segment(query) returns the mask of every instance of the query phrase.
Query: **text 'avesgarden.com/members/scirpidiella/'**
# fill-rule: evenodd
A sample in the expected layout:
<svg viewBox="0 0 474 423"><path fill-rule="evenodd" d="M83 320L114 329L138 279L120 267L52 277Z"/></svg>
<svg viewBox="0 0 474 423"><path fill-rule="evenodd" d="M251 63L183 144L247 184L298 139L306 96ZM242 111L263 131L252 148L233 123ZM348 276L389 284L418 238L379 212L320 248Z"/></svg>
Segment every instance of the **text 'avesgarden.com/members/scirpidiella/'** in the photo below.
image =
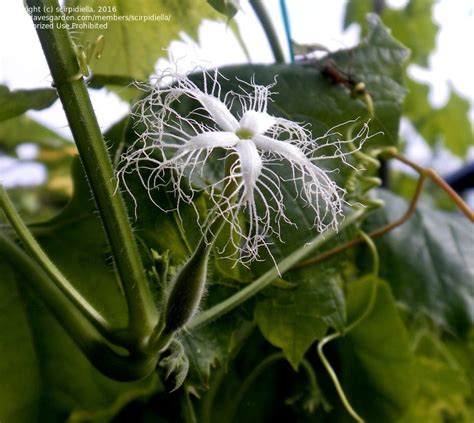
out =
<svg viewBox="0 0 474 423"><path fill-rule="evenodd" d="M102 6L75 6L71 7L33 6L26 7L27 12L31 15L34 24L36 28L43 29L62 28L70 30L79 30L92 29L107 30L110 22L168 22L172 20L172 15L163 13L143 14L129 14L123 15L118 13L117 6L106 5Z"/></svg>

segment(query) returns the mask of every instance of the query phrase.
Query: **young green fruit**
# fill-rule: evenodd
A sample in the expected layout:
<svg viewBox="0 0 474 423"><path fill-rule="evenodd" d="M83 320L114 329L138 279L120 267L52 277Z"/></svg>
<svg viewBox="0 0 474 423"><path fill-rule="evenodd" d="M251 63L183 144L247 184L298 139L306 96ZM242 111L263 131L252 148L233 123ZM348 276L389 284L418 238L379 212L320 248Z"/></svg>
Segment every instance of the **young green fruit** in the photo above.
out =
<svg viewBox="0 0 474 423"><path fill-rule="evenodd" d="M203 296L207 279L207 270L210 252L212 244L207 244L202 240L200 244L192 256L177 275L167 301L164 320L165 324L163 335L167 334L171 334L182 328L193 316L197 310Z"/></svg>

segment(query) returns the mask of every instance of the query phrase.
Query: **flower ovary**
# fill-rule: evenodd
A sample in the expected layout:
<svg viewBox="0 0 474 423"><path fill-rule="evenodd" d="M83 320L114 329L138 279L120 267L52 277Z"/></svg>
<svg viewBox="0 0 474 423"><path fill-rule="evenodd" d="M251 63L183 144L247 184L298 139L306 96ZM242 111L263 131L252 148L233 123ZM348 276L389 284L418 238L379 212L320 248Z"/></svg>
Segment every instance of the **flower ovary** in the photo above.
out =
<svg viewBox="0 0 474 423"><path fill-rule="evenodd" d="M254 134L251 130L244 128L240 128L234 133L241 139L253 139L251 138L255 135Z"/></svg>

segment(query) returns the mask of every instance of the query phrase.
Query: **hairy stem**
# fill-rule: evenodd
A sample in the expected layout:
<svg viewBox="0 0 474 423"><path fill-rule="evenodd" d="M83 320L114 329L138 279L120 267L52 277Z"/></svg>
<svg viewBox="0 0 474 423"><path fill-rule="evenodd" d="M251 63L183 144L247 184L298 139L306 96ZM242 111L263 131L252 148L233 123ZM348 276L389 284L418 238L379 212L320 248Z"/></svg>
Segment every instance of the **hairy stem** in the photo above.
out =
<svg viewBox="0 0 474 423"><path fill-rule="evenodd" d="M275 267L273 267L259 278L235 294L218 304L203 312L193 319L186 327L188 330L192 330L211 321L235 308L268 286L275 279L288 270L292 268L300 261L317 249L322 245L332 239L338 234L338 230L342 231L343 230L357 221L364 215L365 210L361 209L356 211L347 217L345 219L338 229L331 229L324 233L319 235L306 245L295 251L283 260Z"/></svg>
<svg viewBox="0 0 474 423"><path fill-rule="evenodd" d="M50 29L36 29L57 90L64 109L101 217L111 248L117 269L124 287L129 313L129 322L130 336L135 338L137 343L142 343L148 336L157 322L157 314L129 222L127 212L119 190L116 190L117 183L111 163L83 78L77 79L79 68L73 46L68 31L55 25ZM33 17L52 16L60 14L57 0L26 0L28 6L34 7Z"/></svg>
<svg viewBox="0 0 474 423"><path fill-rule="evenodd" d="M257 16L262 26L270 45L276 63L284 63L285 59L277 34L266 9L263 0L250 0L249 2Z"/></svg>

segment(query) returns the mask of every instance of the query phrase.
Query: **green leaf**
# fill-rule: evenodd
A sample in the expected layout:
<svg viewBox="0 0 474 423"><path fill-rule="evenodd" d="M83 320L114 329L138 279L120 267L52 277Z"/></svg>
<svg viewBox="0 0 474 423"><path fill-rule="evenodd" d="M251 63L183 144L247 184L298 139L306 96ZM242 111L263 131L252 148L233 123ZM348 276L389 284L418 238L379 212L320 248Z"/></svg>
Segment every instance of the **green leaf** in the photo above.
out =
<svg viewBox="0 0 474 423"><path fill-rule="evenodd" d="M202 219L206 215L207 207L203 197L198 195L194 202L195 210L192 204L182 205L178 211L166 212L157 208L156 203L169 210L175 208L175 200L170 193L156 190L150 195L155 203L151 201L147 193L137 180L130 178L129 182L134 200L129 196L126 200L137 204L136 209L131 208L131 214L135 209L135 217L134 224L137 235L147 246L161 253L169 251L171 264L176 265L183 264L190 256L194 248L202 237L202 233L198 224L198 219ZM197 209L199 216L195 215Z"/></svg>
<svg viewBox="0 0 474 423"><path fill-rule="evenodd" d="M237 13L241 8L240 4L240 0L208 0L208 3L216 10L221 13L222 13L228 17L228 19L232 19Z"/></svg>
<svg viewBox="0 0 474 423"><path fill-rule="evenodd" d="M367 14L371 12L379 13L384 24L391 30L393 37L397 39L411 50L410 62L426 67L428 66L428 57L434 49L436 45L436 39L439 27L434 21L432 10L436 0L410 0L403 9L394 9L386 5L382 9L378 11L374 9L374 2L371 0L350 0L346 6L344 20L344 29L353 23L358 23L361 27L364 33L367 31L367 25L365 19Z"/></svg>
<svg viewBox="0 0 474 423"><path fill-rule="evenodd" d="M295 290L279 290L273 289L268 297L258 302L255 308L255 320L265 338L272 344L282 349L289 362L296 370L306 352L315 340L321 339L327 331L328 326L332 326L341 331L345 323L344 296L337 274L315 268L309 268L292 273L292 280L299 283Z"/></svg>
<svg viewBox="0 0 474 423"><path fill-rule="evenodd" d="M182 341L186 349L190 364L190 375L186 382L188 385L192 385L196 390L209 389L209 385L212 369L219 367L225 370L233 354L235 348L239 347L241 338L245 339L254 326L246 319L242 309L239 309L220 318L194 331L183 336ZM227 298L235 292L236 290L214 284L209 287L209 294L204 301L207 308Z"/></svg>
<svg viewBox="0 0 474 423"><path fill-rule="evenodd" d="M158 389L159 384L156 373L139 382L125 383L113 381L95 370L55 319L33 293L32 282L21 277L8 265L8 258L2 257L0 261L0 297L6 301L0 301L0 377L3 382L0 386L0 420L8 422L64 421L69 415L73 421L109 421L122 406L134 398L150 395ZM31 229L48 255L82 295L86 298L116 327L123 327L127 320L126 305L115 275L103 229L80 163L76 159L74 170L75 191L72 200L60 214L47 222L31 225Z"/></svg>
<svg viewBox="0 0 474 423"><path fill-rule="evenodd" d="M279 94L274 96L274 102L269 104L269 113L299 121L311 123L314 137L322 136L329 128L358 117L365 122L367 115L366 105L360 100L353 99L347 89L333 83L322 75L316 66L281 65L279 66L243 66L222 68L221 73L230 80L222 82L223 92L239 90L239 83L236 78L248 81L254 76L257 83L266 85L274 82L275 75L277 75L277 84L275 89ZM398 141L398 128L405 91L402 79L403 73L402 66L408 55L408 50L394 39L390 35L378 18L373 15L370 19L370 30L368 36L356 47L350 50L341 50L328 56L343 71L350 70L358 80L363 81L373 98L376 117L370 124L371 132L383 131L385 136L378 136L369 141L371 147L378 145L396 145ZM197 75L196 80L202 80Z"/></svg>
<svg viewBox="0 0 474 423"><path fill-rule="evenodd" d="M435 423L442 423L448 421L471 422L474 416L473 410L469 406L469 401L472 401L472 395L465 367L450 353L447 345L435 335L426 330L422 329L422 333L415 333L413 338L417 339L416 352L416 363L414 371L415 376L420 382L419 390L409 412L401 422L406 423L427 421ZM458 342L454 345L472 359L474 355L474 347Z"/></svg>
<svg viewBox="0 0 474 423"><path fill-rule="evenodd" d="M25 278L18 275L9 265L7 257L0 257L0 377L2 381L0 385L0 420L5 423L14 423L54 422L65 421L69 415L74 414L73 421L107 421L129 400L151 394L159 387L156 377L151 377L139 382L125 384L113 381L102 375L92 367L73 342L33 293L33 289ZM74 281L82 288L88 283L101 300L108 292L107 285L109 281L103 279L97 269L97 257L93 256L93 261L87 260L87 252L81 244L76 242L73 250L67 240L56 234L61 248L69 255L81 257L87 261L81 263L84 271L75 273ZM58 254L52 254L56 260ZM86 417L96 416L92 420ZM90 272L85 271L90 265ZM88 279L92 274L93 280ZM76 230L82 229L79 225Z"/></svg>
<svg viewBox="0 0 474 423"><path fill-rule="evenodd" d="M472 126L469 118L470 102L452 88L448 101L443 107L435 108L430 105L428 98L430 88L429 85L408 80L409 93L406 99L404 113L410 119L417 130L431 146L436 146L440 141L448 149L460 157L464 157L470 147L474 145L474 138Z"/></svg>
<svg viewBox="0 0 474 423"><path fill-rule="evenodd" d="M29 110L42 110L52 105L57 100L57 95L55 90L46 88L42 89L20 90L10 91L8 87L0 84L0 122L20 115Z"/></svg>
<svg viewBox="0 0 474 423"><path fill-rule="evenodd" d="M430 119L435 112L433 107L429 101L430 86L431 85L417 82L411 78L406 78L407 90L407 96L406 96L403 110L404 114L412 121L418 130L425 120Z"/></svg>
<svg viewBox="0 0 474 423"><path fill-rule="evenodd" d="M107 29L90 29L82 33L75 41L77 45L87 46L87 42L94 43L100 35L105 35L105 46L100 60L94 59L91 64L92 71L98 75L130 78L136 80L145 80L152 73L156 62L159 57L167 56L166 48L170 42L180 38L180 33L184 32L196 40L199 25L203 19L220 19L221 15L203 0L198 1L192 0L169 1L165 0L66 0L66 7L83 6L82 10L70 14L76 17L83 16L85 20L89 17L102 16L118 16L125 20L106 21ZM155 17L153 21L126 20L131 17ZM86 6L91 6L91 11L84 10ZM109 11L100 12L101 7ZM85 21L77 20L78 24Z"/></svg>
<svg viewBox="0 0 474 423"><path fill-rule="evenodd" d="M465 217L456 213L450 213L434 210L421 204L411 219L403 225L377 240L377 246L380 254L381 276L390 283L397 299L405 304L414 315L421 314L427 315L436 323L463 335L474 323L474 257L472 253L474 242L474 232L471 225ZM366 230L378 228L399 218L407 208L407 202L381 189L380 197L385 200L387 206L368 217Z"/></svg>
<svg viewBox="0 0 474 423"><path fill-rule="evenodd" d="M72 143L54 131L46 127L27 116L20 116L0 122L0 151L7 153L12 154L18 145L24 143L33 143L41 147L55 149L74 145Z"/></svg>
<svg viewBox="0 0 474 423"><path fill-rule="evenodd" d="M429 56L436 46L436 38L440 27L434 22L432 10L436 0L410 0L404 9L398 10L387 8L382 12L382 21L392 30L393 36L405 45L410 48L411 52L410 62L426 67L428 66L428 60Z"/></svg>
<svg viewBox="0 0 474 423"><path fill-rule="evenodd" d="M347 314L349 322L357 320L367 308L374 288L376 294L372 309L364 319L337 342L341 361L342 385L354 409L368 422L391 422L396 421L407 412L417 388L416 381L413 377L413 356L409 346L407 332L399 315L389 285L385 282L369 275L349 284L347 296Z"/></svg>
<svg viewBox="0 0 474 423"><path fill-rule="evenodd" d="M373 4L374 4L372 0L349 0L346 4L344 15L343 28L346 29L353 23L357 23L361 25L364 30L366 30L366 23L365 19L367 14L374 12L373 8Z"/></svg>

